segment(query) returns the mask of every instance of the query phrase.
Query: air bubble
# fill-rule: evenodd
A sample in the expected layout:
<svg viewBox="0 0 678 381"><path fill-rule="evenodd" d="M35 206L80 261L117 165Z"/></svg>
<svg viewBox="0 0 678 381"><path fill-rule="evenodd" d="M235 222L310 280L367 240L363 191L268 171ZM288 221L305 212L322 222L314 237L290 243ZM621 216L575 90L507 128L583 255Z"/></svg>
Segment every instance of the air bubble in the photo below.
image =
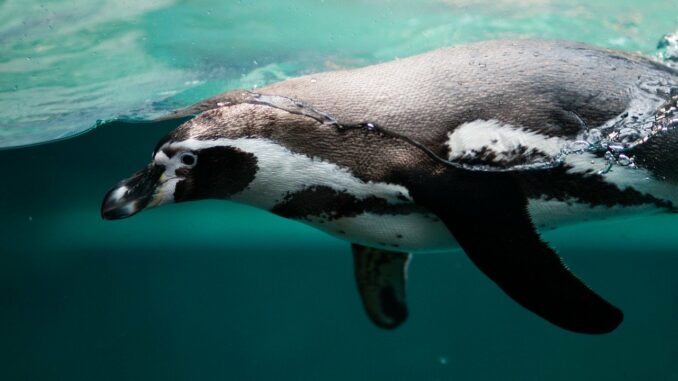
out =
<svg viewBox="0 0 678 381"><path fill-rule="evenodd" d="M630 166L634 164L633 161L633 159L623 154L620 154L618 159L617 160L618 164L622 166Z"/></svg>
<svg viewBox="0 0 678 381"><path fill-rule="evenodd" d="M593 145L599 143L602 139L602 134L600 130L598 129L592 129L587 132L586 137L587 138L585 138L588 143Z"/></svg>
<svg viewBox="0 0 678 381"><path fill-rule="evenodd" d="M637 129L633 128L623 128L623 129L619 131L618 139L622 142L627 143L629 143L637 140L641 137L640 133Z"/></svg>
<svg viewBox="0 0 678 381"><path fill-rule="evenodd" d="M581 153L587 150L590 146L590 145L587 141L583 140L578 140L568 146L565 153L567 154L572 153Z"/></svg>

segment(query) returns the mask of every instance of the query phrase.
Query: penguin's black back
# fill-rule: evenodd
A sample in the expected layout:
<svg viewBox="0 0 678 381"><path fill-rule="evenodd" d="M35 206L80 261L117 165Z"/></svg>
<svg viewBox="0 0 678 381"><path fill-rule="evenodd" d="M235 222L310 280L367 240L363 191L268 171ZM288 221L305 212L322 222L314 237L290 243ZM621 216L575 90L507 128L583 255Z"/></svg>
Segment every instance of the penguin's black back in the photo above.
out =
<svg viewBox="0 0 678 381"><path fill-rule="evenodd" d="M435 144L448 132L461 124L477 120L495 120L518 127L538 131L543 134L573 137L584 128L596 127L625 112L634 100L646 103L659 103L667 89L678 84L678 72L641 56L562 41L519 40L515 41L490 41L441 49L421 55L358 69L321 73L284 81L261 89L261 93L280 95L300 100L346 123L373 122L425 142Z"/></svg>

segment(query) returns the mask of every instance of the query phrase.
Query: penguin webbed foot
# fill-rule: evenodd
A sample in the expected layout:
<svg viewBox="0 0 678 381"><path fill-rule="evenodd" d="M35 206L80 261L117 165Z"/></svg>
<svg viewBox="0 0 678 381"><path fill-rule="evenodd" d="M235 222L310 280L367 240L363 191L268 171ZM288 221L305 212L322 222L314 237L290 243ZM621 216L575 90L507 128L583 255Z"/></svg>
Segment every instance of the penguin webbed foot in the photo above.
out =
<svg viewBox="0 0 678 381"><path fill-rule="evenodd" d="M393 329L401 325L407 319L408 311L405 301L405 283L407 268L410 257L409 253L395 252L367 247L353 243L352 248L353 253L355 277L363 305L369 317L376 326L385 329Z"/></svg>

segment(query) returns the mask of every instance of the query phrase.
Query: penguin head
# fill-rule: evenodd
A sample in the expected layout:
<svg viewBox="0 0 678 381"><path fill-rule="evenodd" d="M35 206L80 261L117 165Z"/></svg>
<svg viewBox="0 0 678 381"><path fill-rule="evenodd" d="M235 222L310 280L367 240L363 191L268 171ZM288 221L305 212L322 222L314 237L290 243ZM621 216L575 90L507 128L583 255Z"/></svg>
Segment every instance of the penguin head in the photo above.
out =
<svg viewBox="0 0 678 381"><path fill-rule="evenodd" d="M193 139L176 141L170 135L158 143L153 153L152 160L146 167L119 183L107 193L102 204L101 212L103 219L120 219L132 216L144 209L170 203L212 198L225 199L243 190L254 178L258 168L255 156L236 147L209 141L207 142Z"/></svg>
<svg viewBox="0 0 678 381"><path fill-rule="evenodd" d="M333 139L337 133L334 129L306 116L263 105L249 104L235 104L206 111L181 125L158 143L152 154L152 160L145 168L119 183L107 193L102 204L101 214L104 219L119 219L129 217L144 209L169 203L205 199L230 199L264 208L285 193L287 184L294 177L309 177L306 165L295 160L295 156L286 144L307 145L312 149L313 143L325 139ZM331 173L317 173L313 172L314 176L331 176ZM251 185L256 176L260 180L257 186ZM309 153L306 161L313 162L313 154Z"/></svg>

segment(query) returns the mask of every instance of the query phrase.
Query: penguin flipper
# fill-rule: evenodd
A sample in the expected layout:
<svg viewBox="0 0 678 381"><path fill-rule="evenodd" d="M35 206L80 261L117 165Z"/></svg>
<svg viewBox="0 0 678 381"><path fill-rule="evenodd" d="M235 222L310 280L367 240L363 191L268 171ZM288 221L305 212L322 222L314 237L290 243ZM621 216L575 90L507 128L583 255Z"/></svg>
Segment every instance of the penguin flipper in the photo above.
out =
<svg viewBox="0 0 678 381"><path fill-rule="evenodd" d="M532 222L527 210L528 201L518 183L508 174L490 174L484 173L463 179L465 184L480 179L455 197L445 194L437 187L414 187L411 192L416 202L428 208L442 220L474 264L515 301L555 325L574 332L593 334L601 334L613 331L623 321L623 313L598 295L567 269L557 253L541 239ZM447 183L448 189L453 189L454 183Z"/></svg>
<svg viewBox="0 0 678 381"><path fill-rule="evenodd" d="M355 276L358 288L365 310L372 321L378 326L385 329L392 329L397 327L405 321L408 313L405 301L405 289L407 266L411 255L407 253L390 251L366 247L358 244L352 244Z"/></svg>

